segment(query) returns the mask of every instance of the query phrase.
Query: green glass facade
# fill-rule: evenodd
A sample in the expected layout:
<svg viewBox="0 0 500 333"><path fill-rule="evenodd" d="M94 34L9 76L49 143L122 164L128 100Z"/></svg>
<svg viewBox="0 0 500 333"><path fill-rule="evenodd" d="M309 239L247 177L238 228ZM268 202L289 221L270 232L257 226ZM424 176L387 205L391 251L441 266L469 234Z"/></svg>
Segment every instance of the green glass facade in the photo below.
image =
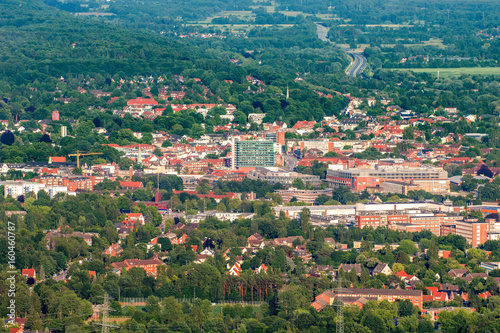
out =
<svg viewBox="0 0 500 333"><path fill-rule="evenodd" d="M257 141L249 140L247 141L235 141L233 149L233 167L265 167L274 166L274 143L271 141Z"/></svg>

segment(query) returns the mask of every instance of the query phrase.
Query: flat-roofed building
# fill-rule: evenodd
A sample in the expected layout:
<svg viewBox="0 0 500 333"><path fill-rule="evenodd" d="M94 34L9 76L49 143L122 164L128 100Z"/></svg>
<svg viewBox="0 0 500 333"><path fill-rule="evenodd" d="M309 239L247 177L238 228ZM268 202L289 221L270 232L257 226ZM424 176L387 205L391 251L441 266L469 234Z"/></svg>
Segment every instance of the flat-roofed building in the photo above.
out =
<svg viewBox="0 0 500 333"><path fill-rule="evenodd" d="M290 202L291 199L295 197L299 202L305 202L309 204L313 204L319 195L324 195L331 196L333 191L328 189L324 190L300 190L295 188L291 188L287 190L277 190L273 193L280 194L284 202Z"/></svg>
<svg viewBox="0 0 500 333"><path fill-rule="evenodd" d="M250 170L247 176L250 179L258 179L269 182L271 184L280 183L284 185L291 185L295 179L300 178L304 184L310 183L308 184L312 185L320 185L320 177L315 175L302 174L297 172L291 171L285 168L275 167L258 167L253 170Z"/></svg>
<svg viewBox="0 0 500 333"><path fill-rule="evenodd" d="M391 210L364 210L357 208L355 219L355 223L359 228L370 227L376 228L385 226L393 230L397 230L403 232L419 232L423 230L428 230L437 236L441 236L441 226L447 224L462 220L464 218L456 213L450 213L446 214L439 211L429 209L424 206L419 209Z"/></svg>
<svg viewBox="0 0 500 333"><path fill-rule="evenodd" d="M411 168L380 167L373 169L359 169L355 168L343 170L327 169L326 181L332 186L346 186L351 188L355 191L362 191L368 187L380 186L380 183L386 181L394 181L409 182L410 180L415 184L422 186L422 189L435 193L445 192L449 191L449 180L447 172L440 168Z"/></svg>
<svg viewBox="0 0 500 333"><path fill-rule="evenodd" d="M445 236L448 234L454 234L458 235L463 236L472 247L476 247L484 243L488 240L488 222L480 222L476 220L465 220L463 221L458 221L448 224L441 226L441 236Z"/></svg>
<svg viewBox="0 0 500 333"><path fill-rule="evenodd" d="M405 211L381 211L377 212L369 211L357 211L355 218L355 223L359 228L370 227L376 228L382 226L387 226L388 224L401 223L409 223L409 214Z"/></svg>
<svg viewBox="0 0 500 333"><path fill-rule="evenodd" d="M232 169L242 168L263 167L273 167L275 163L274 145L274 141L258 140L233 140L232 149Z"/></svg>
<svg viewBox="0 0 500 333"><path fill-rule="evenodd" d="M411 182L393 181L380 181L379 183L381 192L386 193L393 193L405 195L408 195L408 192L411 191L419 190L420 189L418 185Z"/></svg>
<svg viewBox="0 0 500 333"><path fill-rule="evenodd" d="M496 269L500 269L500 262L482 262L480 265L481 268L485 269L488 273Z"/></svg>
<svg viewBox="0 0 500 333"><path fill-rule="evenodd" d="M31 192L36 195L39 191L44 190L52 198L58 193L66 193L69 191L67 186L63 186L48 184L43 184L35 182L15 181L5 181L0 183L0 185L4 185L4 196L6 197L10 195L15 199L19 198L21 196L25 196Z"/></svg>
<svg viewBox="0 0 500 333"><path fill-rule="evenodd" d="M319 205L317 206L281 206L273 207L273 208L277 217L281 213L279 212L283 211L287 217L294 218L298 218L302 209L305 208L310 209L311 215L330 216L355 216L355 205Z"/></svg>

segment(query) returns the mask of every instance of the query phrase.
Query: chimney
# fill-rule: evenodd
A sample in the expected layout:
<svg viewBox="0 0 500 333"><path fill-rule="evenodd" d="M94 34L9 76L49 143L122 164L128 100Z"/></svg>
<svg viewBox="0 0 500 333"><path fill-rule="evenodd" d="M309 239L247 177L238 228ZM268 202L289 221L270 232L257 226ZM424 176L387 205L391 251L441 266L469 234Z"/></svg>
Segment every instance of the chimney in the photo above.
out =
<svg viewBox="0 0 500 333"><path fill-rule="evenodd" d="M133 171L132 165L131 167L130 165L129 172L129 177L131 181L134 172Z"/></svg>
<svg viewBox="0 0 500 333"><path fill-rule="evenodd" d="M154 197L155 198L155 202L160 202L161 200L161 192L157 191L159 192L155 192Z"/></svg>

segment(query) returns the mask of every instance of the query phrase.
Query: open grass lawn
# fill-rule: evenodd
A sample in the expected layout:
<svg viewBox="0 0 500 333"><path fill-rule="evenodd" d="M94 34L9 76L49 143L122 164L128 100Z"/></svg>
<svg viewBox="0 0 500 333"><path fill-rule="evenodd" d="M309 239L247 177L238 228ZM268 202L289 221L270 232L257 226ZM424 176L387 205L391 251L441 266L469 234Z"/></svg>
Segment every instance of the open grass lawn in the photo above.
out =
<svg viewBox="0 0 500 333"><path fill-rule="evenodd" d="M350 45L348 44L337 44L337 45L346 49L348 49L355 52L364 52L365 49L371 45L369 44L358 44L358 47L355 49L350 49Z"/></svg>
<svg viewBox="0 0 500 333"><path fill-rule="evenodd" d="M458 76L463 74L476 75L500 75L500 67L463 67L459 68L416 68L410 69L404 68L398 69L400 68L392 69L393 70L403 70L417 72L423 72L435 74L439 71L440 77L445 77Z"/></svg>

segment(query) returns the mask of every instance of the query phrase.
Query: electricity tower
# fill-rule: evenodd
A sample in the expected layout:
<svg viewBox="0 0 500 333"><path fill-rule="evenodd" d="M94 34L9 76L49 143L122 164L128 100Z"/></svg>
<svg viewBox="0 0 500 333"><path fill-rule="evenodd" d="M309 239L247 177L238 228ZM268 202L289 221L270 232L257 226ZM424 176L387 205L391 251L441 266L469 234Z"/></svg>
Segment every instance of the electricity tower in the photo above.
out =
<svg viewBox="0 0 500 333"><path fill-rule="evenodd" d="M344 333L344 318L343 309L344 305L342 301L342 296L341 296L343 291L342 286L342 277L339 276L337 280L338 284L337 289L336 287L335 294L337 295L335 298L335 305L337 308L337 318L336 333Z"/></svg>
<svg viewBox="0 0 500 333"><path fill-rule="evenodd" d="M110 327L115 328L119 328L119 326L109 324L109 310L113 311L113 310L109 308L109 297L107 293L103 296L104 298L104 302L102 308L102 323L97 323L97 324L102 326L102 333L109 333L109 329Z"/></svg>

